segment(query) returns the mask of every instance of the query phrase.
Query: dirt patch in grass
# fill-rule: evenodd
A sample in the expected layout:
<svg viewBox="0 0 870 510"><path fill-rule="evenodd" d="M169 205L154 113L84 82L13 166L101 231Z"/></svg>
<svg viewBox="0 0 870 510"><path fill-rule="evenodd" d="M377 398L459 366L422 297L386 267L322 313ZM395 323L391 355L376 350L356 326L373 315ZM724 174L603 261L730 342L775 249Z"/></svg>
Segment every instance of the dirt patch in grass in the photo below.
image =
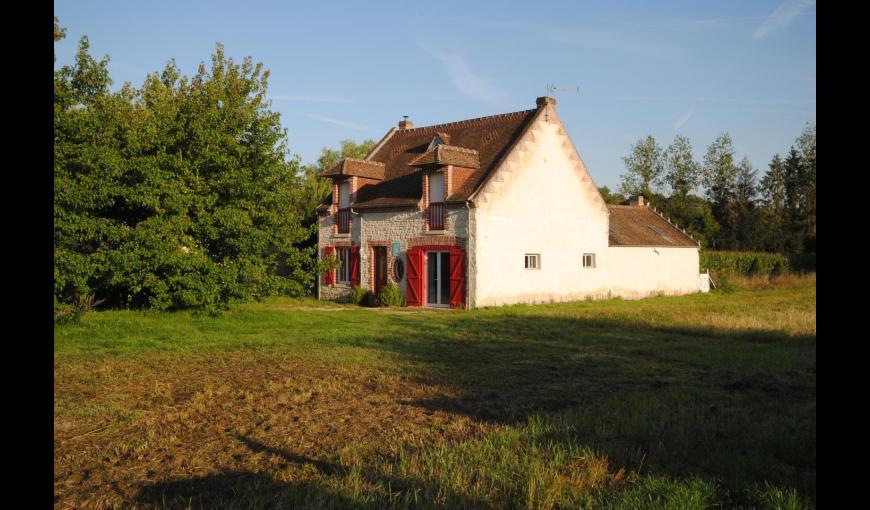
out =
<svg viewBox="0 0 870 510"><path fill-rule="evenodd" d="M370 448L388 452L400 445L406 448L442 440L450 441L478 436L493 427L462 416L408 404L444 394L444 390L421 381L409 382L397 376L361 368L320 364L298 358L278 358L255 354L227 352L217 356L189 356L151 355L147 357L57 361L55 367L55 496L58 508L110 508L136 500L149 507L147 487L179 480L220 480L221 473L269 473L280 478L312 478L312 473L351 465Z"/></svg>

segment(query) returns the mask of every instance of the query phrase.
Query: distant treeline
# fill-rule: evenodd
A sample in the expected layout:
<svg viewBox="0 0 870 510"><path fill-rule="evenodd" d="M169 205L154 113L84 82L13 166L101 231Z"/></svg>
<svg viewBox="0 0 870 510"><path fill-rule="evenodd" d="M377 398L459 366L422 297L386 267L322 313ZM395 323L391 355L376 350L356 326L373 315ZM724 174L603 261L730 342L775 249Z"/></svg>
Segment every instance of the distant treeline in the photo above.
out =
<svg viewBox="0 0 870 510"><path fill-rule="evenodd" d="M778 153L772 157L767 172L760 178L746 157L738 162L731 138L727 133L719 136L709 145L701 163L695 160L689 138L679 135L663 150L651 135L638 141L624 159L626 171L622 176L617 194L604 187L599 189L607 202L616 204L625 202L631 195L643 194L652 205L699 240L704 248L719 250L758 251L782 253L803 267L815 260L816 242L816 127L810 123L803 131L784 159ZM703 196L694 194L699 189Z"/></svg>

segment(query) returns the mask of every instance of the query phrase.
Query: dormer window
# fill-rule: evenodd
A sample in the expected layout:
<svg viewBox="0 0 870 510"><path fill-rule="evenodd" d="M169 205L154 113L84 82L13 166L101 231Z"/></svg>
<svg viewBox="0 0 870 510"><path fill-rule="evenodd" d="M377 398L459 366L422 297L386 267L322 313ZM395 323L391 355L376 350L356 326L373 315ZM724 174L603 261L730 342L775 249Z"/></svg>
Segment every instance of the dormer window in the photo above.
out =
<svg viewBox="0 0 870 510"><path fill-rule="evenodd" d="M439 203L443 202L445 197L444 182L444 173L433 173L429 175L429 203Z"/></svg>
<svg viewBox="0 0 870 510"><path fill-rule="evenodd" d="M432 173L428 175L429 188L428 225L428 230L444 230L444 209L443 204L445 197L445 190L444 173Z"/></svg>
<svg viewBox="0 0 870 510"><path fill-rule="evenodd" d="M350 207L350 183L346 181L339 184L339 209L345 209Z"/></svg>
<svg viewBox="0 0 870 510"><path fill-rule="evenodd" d="M351 217L350 212L351 196L351 189L350 182L346 181L340 182L338 186L338 204L339 208L336 215L336 232L339 234L349 234L351 227Z"/></svg>

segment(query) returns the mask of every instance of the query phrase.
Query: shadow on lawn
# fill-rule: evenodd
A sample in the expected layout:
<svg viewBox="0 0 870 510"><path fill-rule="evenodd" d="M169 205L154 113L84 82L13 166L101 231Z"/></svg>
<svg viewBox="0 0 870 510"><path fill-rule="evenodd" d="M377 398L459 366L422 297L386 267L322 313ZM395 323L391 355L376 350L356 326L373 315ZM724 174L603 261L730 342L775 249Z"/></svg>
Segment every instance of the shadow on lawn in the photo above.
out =
<svg viewBox="0 0 870 510"><path fill-rule="evenodd" d="M415 505L411 498L420 497L421 501L432 501L439 488L431 482L424 484L421 480L387 475L365 468L354 468L331 462L322 461L270 446L245 436L235 435L237 439L255 453L265 452L284 462L300 467L313 466L320 473L338 481L356 477L365 485L387 488L394 494L400 494L399 499L387 501L372 497L372 492L354 494L352 490L338 492L317 480L299 481L279 481L269 473L238 470L227 470L217 474L194 478L160 482L142 487L136 497L136 503L147 507L168 508L220 508L224 509L249 508L317 508L382 509L388 504L395 506L432 507L433 505ZM445 502L441 508L487 509L491 507L485 503L453 492L442 496Z"/></svg>
<svg viewBox="0 0 870 510"><path fill-rule="evenodd" d="M727 506L759 503L747 494L766 480L782 488L792 487L815 503L815 401L815 337L753 331L721 333L701 328L659 328L617 320L494 313L490 314L392 314L385 317L385 335L352 339L353 344L392 353L412 365L408 377L445 388L444 396L404 402L409 405L471 417L476 420L524 427L532 416L544 425L528 432L527 442L544 447L577 444L589 446L609 460L609 464L682 479L696 477L715 480L723 486L721 497ZM228 471L207 477L159 483L141 489L137 499L140 504L235 508L285 507L380 508L391 506L431 506L442 485L435 475L420 478L391 476L369 469L324 462L268 446L241 435L236 438L254 452L267 452L295 465L311 465L328 478L307 477L310 481L283 482L263 473ZM487 502L449 491L446 508L485 508ZM420 495L421 504L381 500L371 486L387 486L404 497ZM367 488L352 493L345 481L357 476Z"/></svg>
<svg viewBox="0 0 870 510"><path fill-rule="evenodd" d="M377 348L394 352L420 367L422 379L450 388L450 395L405 403L508 425L523 425L532 415L550 425L547 430L532 434L532 440L542 445L575 442L595 448L614 464L681 478L699 476L720 481L736 503L744 503L743 494L767 480L782 487L793 487L815 502L815 414L816 392L815 336L791 336L775 331L737 331L725 333L704 328L658 327L618 320L501 313L446 317L433 314L428 322L398 315L390 319L391 338L378 343Z"/></svg>

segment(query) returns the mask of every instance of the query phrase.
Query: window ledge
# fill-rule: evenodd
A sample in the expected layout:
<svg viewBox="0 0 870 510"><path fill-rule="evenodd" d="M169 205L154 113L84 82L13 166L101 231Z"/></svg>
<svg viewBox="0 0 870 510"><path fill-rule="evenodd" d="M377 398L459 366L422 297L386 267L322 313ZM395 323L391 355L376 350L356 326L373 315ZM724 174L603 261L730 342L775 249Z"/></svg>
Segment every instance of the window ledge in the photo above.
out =
<svg viewBox="0 0 870 510"><path fill-rule="evenodd" d="M442 235L448 233L447 229L442 229L444 230L429 230L423 231L424 235Z"/></svg>
<svg viewBox="0 0 870 510"><path fill-rule="evenodd" d="M334 238L350 238L352 234L348 233L336 233L331 236Z"/></svg>

